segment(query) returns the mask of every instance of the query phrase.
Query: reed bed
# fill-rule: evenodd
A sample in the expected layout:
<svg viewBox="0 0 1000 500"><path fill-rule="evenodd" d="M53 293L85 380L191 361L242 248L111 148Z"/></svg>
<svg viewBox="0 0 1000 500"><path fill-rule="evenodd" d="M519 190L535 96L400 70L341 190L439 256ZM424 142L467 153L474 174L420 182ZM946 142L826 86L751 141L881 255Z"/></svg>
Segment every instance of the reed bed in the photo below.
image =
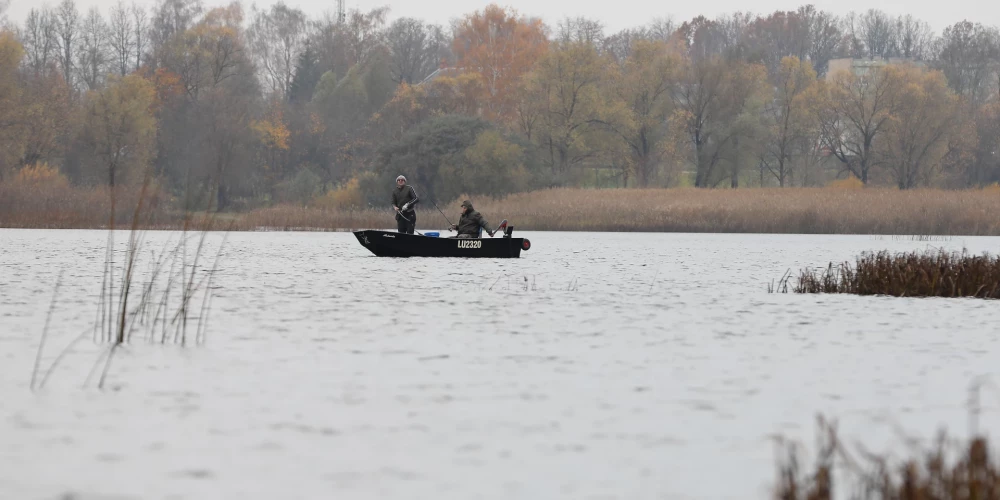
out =
<svg viewBox="0 0 1000 500"><path fill-rule="evenodd" d="M17 228L81 228L103 229L108 227L112 210L111 189L107 187L75 187L68 185L39 185L31 183L9 182L0 182L0 227ZM141 222L144 229L172 225L179 225L178 221L158 209L164 202L164 194L148 189L144 192L140 187L120 186L115 188L115 201L114 218L117 224L129 226L142 196L149 214Z"/></svg>
<svg viewBox="0 0 1000 500"><path fill-rule="evenodd" d="M861 295L884 295L902 297L968 297L992 299L1000 298L1000 256L980 255L971 255L966 252L947 252L943 250L929 250L924 252L913 252L892 254L886 251L864 253L857 258L855 264L844 263L835 267L832 263L823 271L803 269L793 290L797 293L841 293Z"/></svg>
<svg viewBox="0 0 1000 500"><path fill-rule="evenodd" d="M518 194L502 199L468 197L491 223L506 219L520 230L561 231L692 232L926 235L1000 235L1000 194L995 190L924 190L804 188L693 189L590 189L560 188ZM0 182L0 227L103 228L107 220L106 195L99 189L63 187L37 193ZM341 230L396 227L390 208L342 209L280 205L242 213L222 214L218 217L232 221L232 230ZM417 229L447 228L447 221L426 201L419 206ZM175 229L184 224L184 214L165 206L150 228ZM439 205L453 223L458 217L461 198Z"/></svg>

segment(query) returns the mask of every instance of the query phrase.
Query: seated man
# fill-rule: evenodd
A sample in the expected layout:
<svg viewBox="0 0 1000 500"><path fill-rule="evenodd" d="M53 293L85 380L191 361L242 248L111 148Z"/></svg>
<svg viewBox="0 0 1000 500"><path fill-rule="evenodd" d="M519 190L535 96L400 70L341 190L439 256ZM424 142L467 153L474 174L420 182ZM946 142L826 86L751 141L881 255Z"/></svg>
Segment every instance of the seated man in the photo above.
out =
<svg viewBox="0 0 1000 500"><path fill-rule="evenodd" d="M458 234L455 238L478 238L480 234L480 228L484 228L491 238L493 233L488 226L487 222L478 211L475 211L470 200L465 200L462 204L462 213L458 224L451 225L451 230L457 230Z"/></svg>

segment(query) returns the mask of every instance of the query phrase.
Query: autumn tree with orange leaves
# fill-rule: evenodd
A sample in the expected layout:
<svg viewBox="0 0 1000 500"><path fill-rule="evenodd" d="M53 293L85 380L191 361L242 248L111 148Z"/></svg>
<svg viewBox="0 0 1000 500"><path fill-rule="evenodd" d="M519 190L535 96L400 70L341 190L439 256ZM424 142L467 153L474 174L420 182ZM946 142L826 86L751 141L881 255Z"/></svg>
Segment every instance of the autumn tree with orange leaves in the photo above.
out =
<svg viewBox="0 0 1000 500"><path fill-rule="evenodd" d="M453 50L459 68L480 74L484 82L484 116L489 119L507 122L513 118L516 104L515 90L521 77L530 71L547 49L548 41L545 28L541 21L521 17L512 9L491 4L484 9L467 16L458 23L453 44Z"/></svg>

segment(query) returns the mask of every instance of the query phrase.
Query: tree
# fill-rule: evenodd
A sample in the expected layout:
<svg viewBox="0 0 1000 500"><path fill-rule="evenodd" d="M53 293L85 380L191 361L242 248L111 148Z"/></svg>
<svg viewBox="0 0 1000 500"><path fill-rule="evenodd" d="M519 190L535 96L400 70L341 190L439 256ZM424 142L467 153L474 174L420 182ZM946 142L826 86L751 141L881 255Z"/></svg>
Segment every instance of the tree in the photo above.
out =
<svg viewBox="0 0 1000 500"><path fill-rule="evenodd" d="M870 9L863 14L851 12L844 20L846 29L851 41L851 56L857 58L866 57L870 59L887 59L897 54L897 39L896 26L892 19L884 12L876 9Z"/></svg>
<svg viewBox="0 0 1000 500"><path fill-rule="evenodd" d="M112 50L115 69L121 76L127 75L133 66L133 56L136 51L134 34L133 18L122 0L111 8L108 39L109 45Z"/></svg>
<svg viewBox="0 0 1000 500"><path fill-rule="evenodd" d="M254 61L260 71L263 84L279 97L286 97L290 90L295 72L295 66L306 45L306 16L301 10L290 8L282 2L278 2L268 11L254 11L254 18L248 34Z"/></svg>
<svg viewBox="0 0 1000 500"><path fill-rule="evenodd" d="M153 59L158 63L173 38L185 32L195 24L196 20L203 12L202 0L158 0L153 9L153 14L150 24L150 35L149 40L153 53Z"/></svg>
<svg viewBox="0 0 1000 500"><path fill-rule="evenodd" d="M734 168L740 167L738 155L740 155L739 140L740 136L752 129L749 119L753 114L752 109L763 104L763 95L766 90L766 69L762 66L736 61L729 62L718 55L687 61L683 68L681 79L673 94L675 110L671 118L673 122L682 127L693 150L693 162L697 169L695 187L711 187L723 180L720 168L727 159L725 155L730 154Z"/></svg>
<svg viewBox="0 0 1000 500"><path fill-rule="evenodd" d="M535 139L544 152L545 162L554 173L564 174L571 168L594 156L598 149L594 144L595 136L606 128L602 125L609 121L610 104L600 88L611 62L599 55L594 45L587 42L559 43L538 61L534 69L527 78L527 93L536 99L531 103L539 109L539 124Z"/></svg>
<svg viewBox="0 0 1000 500"><path fill-rule="evenodd" d="M558 23L556 36L555 39L559 42L564 44L573 42L597 45L601 43L605 37L603 25L601 21L578 16L579 17L566 17Z"/></svg>
<svg viewBox="0 0 1000 500"><path fill-rule="evenodd" d="M21 105L21 98L22 90L18 80L18 67L24 55L23 48L11 32L0 30L0 180L4 177L6 172L10 171L21 155L23 148Z"/></svg>
<svg viewBox="0 0 1000 500"><path fill-rule="evenodd" d="M819 111L822 142L825 148L850 172L865 184L869 182L869 173L878 162L877 142L896 109L893 92L894 79L891 67L873 67L868 73L857 75L844 71L832 76Z"/></svg>
<svg viewBox="0 0 1000 500"><path fill-rule="evenodd" d="M458 168L465 163L463 156L466 149L474 143L480 132L492 128L489 123L479 118L449 115L431 119L410 130L399 140L380 148L375 166L375 173L389 181L399 172L406 172L410 183L420 187L422 195L431 200L443 200L450 199L461 194L463 184L457 179L446 177L442 169L447 167Z"/></svg>
<svg viewBox="0 0 1000 500"><path fill-rule="evenodd" d="M317 52L312 47L308 40L305 48L299 57L295 67L294 74L289 90L288 96L288 101L294 103L307 103L312 99L317 84L322 76L322 72L319 63L319 57Z"/></svg>
<svg viewBox="0 0 1000 500"><path fill-rule="evenodd" d="M813 6L809 5L797 9L797 16L809 26L809 35L810 43L808 53L808 58L818 75L822 76L826 74L829 62L834 56L843 39L843 34L840 28L838 19L832 14L826 11L817 11Z"/></svg>
<svg viewBox="0 0 1000 500"><path fill-rule="evenodd" d="M369 62L370 58L374 56L384 44L383 28L388 14L388 7L374 9L368 12L362 12L358 10L352 10L348 13L346 21L341 25L341 39L345 46L348 60L351 65L363 64Z"/></svg>
<svg viewBox="0 0 1000 500"><path fill-rule="evenodd" d="M780 187L784 187L792 172L791 168L794 157L813 147L812 141L816 127L813 103L817 100L819 91L815 72L808 61L802 61L794 57L784 57L775 79L776 83L773 100L765 107L765 118L768 130L767 139L761 159L762 164L777 180Z"/></svg>
<svg viewBox="0 0 1000 500"><path fill-rule="evenodd" d="M1000 30L994 27L986 27L981 24L964 21L948 27L943 32L937 56L932 65L942 71L946 77L951 88L958 94L965 97L975 106L979 106L992 97L994 88L992 79L997 75L1000 64Z"/></svg>
<svg viewBox="0 0 1000 500"><path fill-rule="evenodd" d="M96 90L103 86L107 68L110 58L108 54L108 29L107 25L96 8L91 8L84 19L81 27L79 48L77 56L77 65L81 80L89 90Z"/></svg>
<svg viewBox="0 0 1000 500"><path fill-rule="evenodd" d="M57 19L56 32L60 51L59 55L60 65L63 71L63 77L69 87L73 89L74 75L74 57L76 53L75 45L79 35L80 15L73 0L63 0L59 5L56 12Z"/></svg>
<svg viewBox="0 0 1000 500"><path fill-rule="evenodd" d="M21 37L24 50L27 59L26 64L30 71L37 75L49 71L57 58L56 19L52 12L49 8L45 7L40 10L33 8L29 11Z"/></svg>
<svg viewBox="0 0 1000 500"><path fill-rule="evenodd" d="M895 101L894 112L886 127L884 145L882 151L883 161L891 171L900 189L909 189L928 182L948 152L950 140L957 130L961 110L957 96L948 88L946 80L940 72L927 72L912 66L889 67L889 76L894 82L892 86Z"/></svg>
<svg viewBox="0 0 1000 500"><path fill-rule="evenodd" d="M541 21L521 18L515 11L490 4L485 9L466 16L456 24L453 48L459 68L480 74L483 79L486 93L483 97L486 114L489 118L504 121L513 119L516 100L513 94L521 77L531 70L537 60L545 53L548 43Z"/></svg>
<svg viewBox="0 0 1000 500"><path fill-rule="evenodd" d="M450 58L448 46L441 27L428 25L419 20L411 18L400 18L390 25L385 35L387 45L392 55L391 67L394 81L401 83L414 84L419 83L436 70Z"/></svg>
<svg viewBox="0 0 1000 500"><path fill-rule="evenodd" d="M966 173L968 185L977 186L983 186L1000 182L1000 101L993 101L979 109L975 116L974 130L977 141L973 148L972 158L968 165Z"/></svg>
<svg viewBox="0 0 1000 500"><path fill-rule="evenodd" d="M527 157L523 147L505 138L503 134L495 129L487 129L479 133L472 144L466 148L463 154L465 163L461 168L455 168L457 164L451 163L447 164L444 172L446 177L456 177L460 183L451 182L455 196L463 193L487 195L493 197L500 197L525 190L530 182L529 170L526 165Z"/></svg>
<svg viewBox="0 0 1000 500"><path fill-rule="evenodd" d="M93 91L87 96L84 114L84 133L107 176L107 184L112 188L148 166L155 145L156 121L151 111L155 97L155 89L151 83L138 75L133 74L125 77L113 77L106 88L100 91Z"/></svg>
<svg viewBox="0 0 1000 500"><path fill-rule="evenodd" d="M381 188L400 172L406 172L407 179L421 191L421 198L440 201L452 200L461 195L478 195L501 196L523 189L529 184L532 173L532 161L526 148L515 139L507 136L488 122L478 118L465 116L445 115L428 120L411 129L399 140L380 148L375 164L374 172L379 180L377 195L370 202L380 205L384 204L385 191Z"/></svg>
<svg viewBox="0 0 1000 500"><path fill-rule="evenodd" d="M38 75L33 74L25 76L25 87L22 93L22 127L25 135L23 152L20 161L21 165L30 165L45 162L50 162L62 156L67 140L71 112L70 99L70 90L59 72L53 71Z"/></svg>
<svg viewBox="0 0 1000 500"><path fill-rule="evenodd" d="M611 127L618 135L630 154L630 165L640 186L648 186L655 177L660 158L667 150L668 137L667 122L673 108L671 96L679 82L683 63L677 50L664 42L636 40L620 70L616 74L611 89L624 111L623 119L611 123Z"/></svg>
<svg viewBox="0 0 1000 500"><path fill-rule="evenodd" d="M149 21L147 11L133 1L130 8L130 13L132 17L132 24L134 32L134 52L135 58L134 71L139 71L142 65L142 60L146 53L149 43Z"/></svg>
<svg viewBox="0 0 1000 500"><path fill-rule="evenodd" d="M915 19L912 15L905 15L898 18L896 22L897 43L898 55L904 58L916 60L922 60L931 56L932 46L934 42L934 34L932 29L926 22Z"/></svg>

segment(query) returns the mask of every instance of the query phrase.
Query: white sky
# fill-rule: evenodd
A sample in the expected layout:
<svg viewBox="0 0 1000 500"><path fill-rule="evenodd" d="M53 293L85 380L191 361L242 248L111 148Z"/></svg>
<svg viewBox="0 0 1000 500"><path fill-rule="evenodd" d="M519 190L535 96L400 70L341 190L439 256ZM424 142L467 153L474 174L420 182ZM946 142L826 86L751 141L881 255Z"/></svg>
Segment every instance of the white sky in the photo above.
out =
<svg viewBox="0 0 1000 500"><path fill-rule="evenodd" d="M721 14L750 9L755 13L768 13L777 10L792 10L809 1L801 0L761 0L751 3L735 0L715 0L669 3L651 0L608 0L601 2L593 0L506 0L495 3L512 7L524 14L540 17L551 26L564 17L580 15L604 21L607 33L644 24L654 17L670 17L679 22L701 15L711 18ZM852 10L862 12L870 8L880 9L892 15L910 14L929 23L938 34L944 27L966 19L989 25L1000 25L1000 2L993 0L953 0L945 2L927 0L909 1L817 0L812 3L819 9L843 15ZM490 0L426 0L422 2L398 0L347 0L347 7L365 10L384 5L390 6L390 18L409 16L435 23L446 24L451 19L479 9L488 4ZM31 8L45 4L54 5L60 0L11 0L7 15L11 21L20 22ZM335 8L335 0L284 0L287 5L299 8L312 17ZM118 0L75 0L82 12L95 5L105 13ZM241 0L247 9L255 1L259 7L269 6L278 0ZM202 0L207 7L228 3L220 0ZM139 4L152 5L154 0L136 0Z"/></svg>

